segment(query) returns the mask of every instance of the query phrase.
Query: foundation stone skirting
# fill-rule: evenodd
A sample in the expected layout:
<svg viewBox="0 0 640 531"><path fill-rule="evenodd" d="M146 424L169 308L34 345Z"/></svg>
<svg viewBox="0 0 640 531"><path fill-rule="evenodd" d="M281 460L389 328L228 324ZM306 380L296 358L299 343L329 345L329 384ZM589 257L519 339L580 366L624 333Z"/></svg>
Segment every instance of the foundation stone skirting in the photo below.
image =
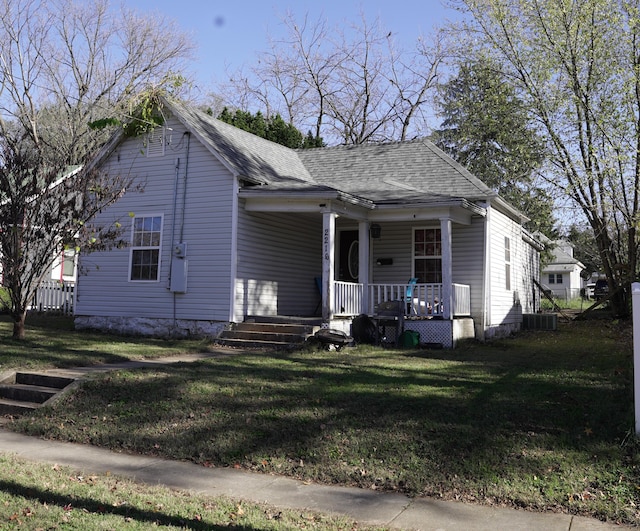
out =
<svg viewBox="0 0 640 531"><path fill-rule="evenodd" d="M193 337L218 337L228 323L214 321L161 319L136 317L90 316L76 316L74 320L76 329L90 329L97 330L125 335L180 338Z"/></svg>

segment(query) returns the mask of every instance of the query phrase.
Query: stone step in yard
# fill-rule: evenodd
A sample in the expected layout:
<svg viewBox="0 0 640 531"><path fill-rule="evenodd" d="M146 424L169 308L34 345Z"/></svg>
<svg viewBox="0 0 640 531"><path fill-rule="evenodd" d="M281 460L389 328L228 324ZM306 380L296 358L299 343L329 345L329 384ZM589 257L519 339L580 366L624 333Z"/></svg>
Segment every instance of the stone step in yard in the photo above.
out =
<svg viewBox="0 0 640 531"><path fill-rule="evenodd" d="M74 379L55 375L49 375L42 373L16 372L4 378L0 383L0 416L18 416L30 412L46 403L75 381Z"/></svg>

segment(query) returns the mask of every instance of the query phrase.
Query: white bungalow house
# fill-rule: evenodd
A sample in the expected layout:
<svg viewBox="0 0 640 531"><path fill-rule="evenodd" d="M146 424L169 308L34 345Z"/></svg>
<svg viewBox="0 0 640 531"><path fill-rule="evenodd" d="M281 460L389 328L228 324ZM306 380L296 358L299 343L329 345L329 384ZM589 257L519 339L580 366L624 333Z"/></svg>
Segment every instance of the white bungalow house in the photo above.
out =
<svg viewBox="0 0 640 531"><path fill-rule="evenodd" d="M354 316L375 314L377 303L402 299L406 314L405 327L419 331L421 342L454 346L459 339L469 337L483 339L519 330L523 312L533 312L537 305L532 279L540 280L539 245L522 227L524 217L460 165L426 140L299 150L289 149L225 124L200 111L167 101L164 107L165 123L146 137L127 138L117 134L93 163L112 174L129 173L145 186L143 191L130 191L99 216L104 222L120 221L130 233L130 247L80 257L82 264L76 295L75 325L146 334L202 334L216 336L231 323L240 323L249 316L320 316L323 326L348 331Z"/></svg>
<svg viewBox="0 0 640 531"><path fill-rule="evenodd" d="M552 292L553 296L565 300L570 300L579 297L584 283L581 274L585 268L583 264L573 256L573 247L571 243L563 240L552 242L555 244L551 250L552 258L550 262L542 266L541 283ZM545 243L544 238L540 239Z"/></svg>

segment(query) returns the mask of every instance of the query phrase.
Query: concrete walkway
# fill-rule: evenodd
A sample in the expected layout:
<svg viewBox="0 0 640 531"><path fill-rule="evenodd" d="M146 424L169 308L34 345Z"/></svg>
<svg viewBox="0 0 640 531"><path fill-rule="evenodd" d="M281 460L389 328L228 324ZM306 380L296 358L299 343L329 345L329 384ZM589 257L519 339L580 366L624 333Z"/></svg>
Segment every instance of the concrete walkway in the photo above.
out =
<svg viewBox="0 0 640 531"><path fill-rule="evenodd" d="M345 515L363 524L385 526L394 529L433 531L464 530L473 531L518 530L573 531L592 531L624 528L592 519L563 514L541 513L419 498L412 499L400 494L380 493L363 489L317 485L278 476L261 474L226 468L207 468L187 462L170 461L153 457L125 454L85 445L43 440L0 429L0 452L13 453L25 459L69 466L86 475L106 473L130 478L143 483L164 485L168 487L213 496L223 495L252 502L265 503L278 507ZM193 361L204 356L183 357L50 372L72 374L79 378L92 372L154 365L180 361Z"/></svg>

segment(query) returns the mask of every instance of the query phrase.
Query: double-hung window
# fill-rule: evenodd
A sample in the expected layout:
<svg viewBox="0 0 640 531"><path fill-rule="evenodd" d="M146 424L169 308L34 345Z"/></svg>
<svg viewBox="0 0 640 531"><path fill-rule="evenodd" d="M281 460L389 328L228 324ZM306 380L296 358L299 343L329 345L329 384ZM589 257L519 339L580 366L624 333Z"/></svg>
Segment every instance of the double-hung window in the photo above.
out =
<svg viewBox="0 0 640 531"><path fill-rule="evenodd" d="M560 273L556 274L553 273L549 274L549 284L562 284L563 282L563 275Z"/></svg>
<svg viewBox="0 0 640 531"><path fill-rule="evenodd" d="M132 240L130 260L130 281L159 281L160 259L160 248L162 229L162 216L135 216L133 220Z"/></svg>
<svg viewBox="0 0 640 531"><path fill-rule="evenodd" d="M442 283L442 253L441 232L440 228L421 228L414 230L413 256L414 268L414 277L418 278L418 282L423 283Z"/></svg>

